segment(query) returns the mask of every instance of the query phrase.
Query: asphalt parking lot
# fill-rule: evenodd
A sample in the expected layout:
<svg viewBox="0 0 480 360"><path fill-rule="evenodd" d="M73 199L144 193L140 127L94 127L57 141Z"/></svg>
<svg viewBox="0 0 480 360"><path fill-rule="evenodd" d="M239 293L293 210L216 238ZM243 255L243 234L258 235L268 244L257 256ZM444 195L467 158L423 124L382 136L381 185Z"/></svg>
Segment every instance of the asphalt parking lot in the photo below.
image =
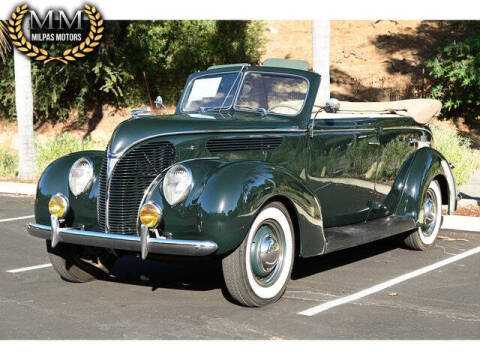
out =
<svg viewBox="0 0 480 360"><path fill-rule="evenodd" d="M24 229L33 208L33 198L0 196L0 339L480 339L480 252L474 252L480 245L480 235L466 232L443 232L437 246L426 253L404 249L397 237L321 257L297 262L292 279L285 295L278 303L259 309L244 308L232 303L226 294L218 264L164 264L127 257L120 259L114 267L111 279L81 284L73 284L62 281L49 265L44 242L28 235ZM388 287L309 316L299 314L306 310L362 291L465 252L470 255Z"/></svg>

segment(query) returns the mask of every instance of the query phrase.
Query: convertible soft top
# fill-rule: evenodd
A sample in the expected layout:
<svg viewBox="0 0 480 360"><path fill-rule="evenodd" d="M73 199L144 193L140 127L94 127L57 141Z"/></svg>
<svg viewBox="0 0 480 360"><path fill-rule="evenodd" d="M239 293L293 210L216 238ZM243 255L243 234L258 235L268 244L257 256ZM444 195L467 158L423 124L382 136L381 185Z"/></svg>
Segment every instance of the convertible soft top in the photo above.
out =
<svg viewBox="0 0 480 360"><path fill-rule="evenodd" d="M369 114L373 113L388 114L397 114L412 117L418 124L427 124L432 121L435 117L439 115L443 104L439 101L434 99L410 99L408 100L386 102L352 102L340 101L339 113L349 113L360 114L364 113Z"/></svg>

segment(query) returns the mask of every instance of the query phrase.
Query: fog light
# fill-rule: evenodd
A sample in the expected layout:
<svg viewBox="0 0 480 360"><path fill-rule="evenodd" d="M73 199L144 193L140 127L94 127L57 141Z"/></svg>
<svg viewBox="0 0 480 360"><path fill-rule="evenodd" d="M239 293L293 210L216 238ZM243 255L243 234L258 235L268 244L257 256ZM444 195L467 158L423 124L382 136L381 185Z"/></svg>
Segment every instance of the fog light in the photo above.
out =
<svg viewBox="0 0 480 360"><path fill-rule="evenodd" d="M153 203L150 202L145 204L141 207L139 216L142 223L148 227L148 228L152 228L156 226L157 226L160 221L162 213L159 207Z"/></svg>
<svg viewBox="0 0 480 360"><path fill-rule="evenodd" d="M48 205L50 214L55 215L59 218L63 218L66 214L68 210L68 206L69 207L67 198L63 195L61 194L57 194L53 196L52 196L50 200Z"/></svg>

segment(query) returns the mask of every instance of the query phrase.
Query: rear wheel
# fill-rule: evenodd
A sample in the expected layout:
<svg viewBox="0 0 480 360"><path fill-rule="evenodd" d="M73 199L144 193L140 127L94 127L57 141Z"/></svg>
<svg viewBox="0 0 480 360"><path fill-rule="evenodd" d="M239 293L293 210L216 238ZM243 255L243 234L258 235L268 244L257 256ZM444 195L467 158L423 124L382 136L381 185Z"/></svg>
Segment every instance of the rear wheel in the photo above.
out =
<svg viewBox="0 0 480 360"><path fill-rule="evenodd" d="M222 261L223 272L226 285L229 292L234 299L243 305L254 307L262 306L277 301L284 293L292 271L294 255L294 237L293 226L287 210L280 202L272 202L262 209L255 219L247 236L239 247Z"/></svg>
<svg viewBox="0 0 480 360"><path fill-rule="evenodd" d="M70 244L60 243L54 248L51 247L51 241L47 239L46 245L49 258L54 269L60 276L63 279L70 282L79 283L88 282L103 277L108 274L115 264L116 258L117 257L103 249L92 249L85 247Z"/></svg>
<svg viewBox="0 0 480 360"><path fill-rule="evenodd" d="M417 250L425 250L434 246L441 225L442 215L441 211L442 206L441 191L437 181L433 180L430 184L426 191L422 206L423 216L423 222L419 228L414 232L412 233L404 240L407 247Z"/></svg>

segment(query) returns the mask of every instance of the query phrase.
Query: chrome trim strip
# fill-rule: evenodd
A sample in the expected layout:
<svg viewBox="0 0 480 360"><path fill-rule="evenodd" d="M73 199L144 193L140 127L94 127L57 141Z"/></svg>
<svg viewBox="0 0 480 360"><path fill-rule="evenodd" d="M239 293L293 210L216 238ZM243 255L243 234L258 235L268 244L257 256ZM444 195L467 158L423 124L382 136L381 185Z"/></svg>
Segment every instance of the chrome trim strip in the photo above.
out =
<svg viewBox="0 0 480 360"><path fill-rule="evenodd" d="M343 120L359 119L366 118L373 119L394 118L405 117L405 116L394 114L386 114L380 113L382 114L364 113L343 113L339 112L335 113L319 112L323 109L318 109L320 110L312 111L312 115L315 114L314 117L315 119L328 120ZM314 105L317 106L319 105Z"/></svg>
<svg viewBox="0 0 480 360"><path fill-rule="evenodd" d="M105 211L105 224L107 233L110 229L109 222L109 210L110 188L112 175L114 168L118 161L120 157L110 152L110 143L107 147L106 155L107 157L107 171L106 188Z"/></svg>
<svg viewBox="0 0 480 360"><path fill-rule="evenodd" d="M336 129L314 129L313 132L324 132L328 133L335 132L341 132L362 131L375 131L378 129L374 128L338 128ZM429 134L433 136L431 130L427 128L411 126L400 126L396 127L382 127L383 130L419 130L428 132Z"/></svg>
<svg viewBox="0 0 480 360"><path fill-rule="evenodd" d="M365 131L376 131L376 128L338 128L336 129L319 129L313 130L314 133L319 132L329 133L338 132L346 132Z"/></svg>
<svg viewBox="0 0 480 360"><path fill-rule="evenodd" d="M388 127L382 127L383 130L405 130L403 129L410 130L419 130L428 132L429 134L433 136L433 135L430 129L425 127L417 126L392 126Z"/></svg>
<svg viewBox="0 0 480 360"><path fill-rule="evenodd" d="M141 252L141 238L138 236L114 234L88 231L70 228L58 228L58 238L60 242L82 245ZM218 247L216 243L212 241L169 239L161 237L159 238L148 238L148 252L167 255L190 256L205 256L214 253ZM29 223L26 228L30 235L44 239L49 239L51 236L52 227L33 223Z"/></svg>

